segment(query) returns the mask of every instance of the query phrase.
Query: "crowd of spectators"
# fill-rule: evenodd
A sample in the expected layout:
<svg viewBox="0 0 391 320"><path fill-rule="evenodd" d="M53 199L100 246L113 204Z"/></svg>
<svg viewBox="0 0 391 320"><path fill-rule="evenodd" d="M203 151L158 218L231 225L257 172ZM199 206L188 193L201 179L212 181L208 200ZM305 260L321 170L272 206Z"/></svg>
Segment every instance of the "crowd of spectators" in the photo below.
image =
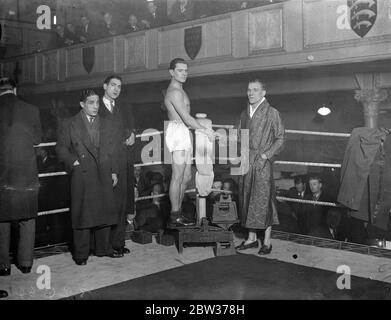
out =
<svg viewBox="0 0 391 320"><path fill-rule="evenodd" d="M68 22L64 25L58 24L55 29L56 33L54 40L50 47L55 48L73 45L79 43L84 43L101 38L164 26L167 25L206 17L225 13L283 1L284 0L255 0L247 1L225 0L213 0L209 1L197 0L177 0L169 9L159 1L147 1L143 2L143 6L132 11L130 8L128 13L120 12L122 13L106 11L92 18L85 14L82 15L76 26L72 22Z"/></svg>
<svg viewBox="0 0 391 320"><path fill-rule="evenodd" d="M352 242L353 243L368 244L369 239L379 235L379 230L370 230L365 226L364 222L350 216L346 208L312 204L308 204L295 202L277 201L277 207L280 223L277 229L288 232L311 236L321 238ZM323 178L318 174L310 174L306 175L299 175L294 177L294 186L286 191L280 191L278 195L295 199L308 200L318 202L325 202L336 203L336 196L327 192ZM338 190L338 187L333 188Z"/></svg>

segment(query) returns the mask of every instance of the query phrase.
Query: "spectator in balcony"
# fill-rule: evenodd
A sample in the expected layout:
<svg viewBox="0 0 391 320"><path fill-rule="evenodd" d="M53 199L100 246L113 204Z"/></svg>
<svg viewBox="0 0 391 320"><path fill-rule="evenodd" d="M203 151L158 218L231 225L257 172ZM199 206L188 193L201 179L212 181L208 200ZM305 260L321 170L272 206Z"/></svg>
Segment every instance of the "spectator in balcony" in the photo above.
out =
<svg viewBox="0 0 391 320"><path fill-rule="evenodd" d="M124 29L124 33L135 32L139 31L143 29L141 25L139 24L137 16L134 14L130 14L128 20L128 21Z"/></svg>
<svg viewBox="0 0 391 320"><path fill-rule="evenodd" d="M57 25L56 28L56 34L55 43L53 47L55 48L59 48L73 44L73 41L72 41L66 37L64 29L65 28L61 25Z"/></svg>
<svg viewBox="0 0 391 320"><path fill-rule="evenodd" d="M71 23L67 23L66 26L66 28L64 32L67 39L73 43L70 44L75 44L80 42L80 40L76 32L76 30L75 26Z"/></svg>
<svg viewBox="0 0 391 320"><path fill-rule="evenodd" d="M169 20L173 23L177 23L179 22L191 20L195 18L195 11L194 13L195 4L194 0L177 0L177 1L173 6L169 15Z"/></svg>
<svg viewBox="0 0 391 320"><path fill-rule="evenodd" d="M101 37L108 37L113 36L117 34L117 27L116 27L114 22L113 21L113 16L110 12L106 12L103 16L103 21L101 33Z"/></svg>
<svg viewBox="0 0 391 320"><path fill-rule="evenodd" d="M166 24L166 18L165 14L163 14L161 10L154 1L149 1L148 3L147 1L147 6L146 11L141 21L145 28L150 29L148 28L153 28L161 26Z"/></svg>
<svg viewBox="0 0 391 320"><path fill-rule="evenodd" d="M310 234L316 232L317 229L327 227L327 214L330 207L328 206L313 204L305 204L303 207L303 223L302 227L303 234ZM318 202L333 202L333 199L327 193L323 191L322 179L318 175L313 175L309 177L310 193L304 196L304 200L308 200Z"/></svg>
<svg viewBox="0 0 391 320"><path fill-rule="evenodd" d="M97 39L99 36L99 31L96 25L97 24L92 23L89 18L85 15L82 15L80 19L81 24L77 27L76 32L77 36L78 34L79 40L80 42L84 43Z"/></svg>

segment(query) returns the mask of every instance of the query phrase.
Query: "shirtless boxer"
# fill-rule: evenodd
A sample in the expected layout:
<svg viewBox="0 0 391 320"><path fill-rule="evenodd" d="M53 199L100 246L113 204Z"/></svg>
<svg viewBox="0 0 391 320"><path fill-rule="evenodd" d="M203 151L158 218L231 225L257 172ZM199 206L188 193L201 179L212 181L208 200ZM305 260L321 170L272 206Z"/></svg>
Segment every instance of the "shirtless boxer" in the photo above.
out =
<svg viewBox="0 0 391 320"><path fill-rule="evenodd" d="M172 79L167 89L164 102L166 107L169 121L167 126L165 139L168 149L172 155L172 174L169 191L169 195L171 203L171 212L168 227L174 228L193 224L194 222L190 221L183 217L181 210L181 205L187 185L191 178L192 141L189 129L197 129L206 134L211 141L215 135L214 131L203 126L194 118L190 114L190 101L182 86L185 82L188 74L187 64L181 57L171 60L169 70Z"/></svg>

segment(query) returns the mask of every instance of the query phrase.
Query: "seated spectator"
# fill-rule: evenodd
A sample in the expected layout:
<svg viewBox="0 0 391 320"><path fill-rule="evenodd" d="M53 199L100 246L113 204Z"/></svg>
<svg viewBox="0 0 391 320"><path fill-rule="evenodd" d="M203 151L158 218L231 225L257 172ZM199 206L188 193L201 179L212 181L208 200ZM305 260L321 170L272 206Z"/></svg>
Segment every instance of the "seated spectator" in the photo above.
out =
<svg viewBox="0 0 391 320"><path fill-rule="evenodd" d="M158 27L166 24L166 17L164 13L160 10L155 2L156 1L149 1L148 3L147 1L147 6L146 11L141 21L142 24L146 29Z"/></svg>
<svg viewBox="0 0 391 320"><path fill-rule="evenodd" d="M327 225L326 220L328 211L330 207L322 205L310 204L304 204L303 209L303 225L300 227L304 234L310 234L316 229L325 225ZM318 175L313 175L309 177L309 184L311 193L304 196L304 200L318 201L323 202L333 202L332 198L322 190L323 186L322 184L322 180Z"/></svg>
<svg viewBox="0 0 391 320"><path fill-rule="evenodd" d="M155 198L151 200L140 201L136 203L136 216L134 220L134 225L137 230L142 230L154 233L158 232L164 229L170 212L169 203L166 198L161 197L159 198ZM154 184L151 191L150 195L156 195L161 194L163 190L163 186L160 184Z"/></svg>
<svg viewBox="0 0 391 320"><path fill-rule="evenodd" d="M139 31L143 29L139 23L138 24L138 19L136 15L134 14L130 14L128 20L128 21L125 27L124 32L124 33L135 32Z"/></svg>
<svg viewBox="0 0 391 320"><path fill-rule="evenodd" d="M310 193L309 189L307 188L307 184L305 176L294 176L294 187L290 188L286 195L288 198L299 199L303 200L305 196ZM304 209L304 204L295 202L289 202L289 206L290 206L295 218L297 219L298 228L299 233L305 234L306 230L306 220L304 216L303 207Z"/></svg>
<svg viewBox="0 0 391 320"><path fill-rule="evenodd" d="M177 23L179 22L191 20L195 18L194 13L194 1L192 0L177 0L177 1L172 7L171 11L169 15L169 20L173 23Z"/></svg>
<svg viewBox="0 0 391 320"><path fill-rule="evenodd" d="M92 23L86 15L82 15L80 19L81 24L76 28L76 33L80 42L85 43L96 39L100 37L98 28L97 28L96 24Z"/></svg>
<svg viewBox="0 0 391 320"><path fill-rule="evenodd" d="M317 226L312 230L311 230L309 235L312 236L321 238L338 240L343 241L345 240L343 236L341 238L341 233L339 228L341 220L341 213L338 209L332 208L328 210L325 224L321 224Z"/></svg>
<svg viewBox="0 0 391 320"><path fill-rule="evenodd" d="M238 187L236 183L233 179L229 178L229 179L224 180L223 185L223 190L226 191L230 191L231 193L231 197L232 201L236 202L236 203L238 207Z"/></svg>
<svg viewBox="0 0 391 320"><path fill-rule="evenodd" d="M214 203L219 200L220 196L221 193L216 191L212 191L207 198L206 203L206 214L208 218L212 218L213 212L213 207ZM219 177L215 177L212 187L212 189L221 190L222 190L223 186L223 182L221 178Z"/></svg>
<svg viewBox="0 0 391 320"><path fill-rule="evenodd" d="M113 20L113 16L110 12L106 12L103 16L103 24L101 32L101 37L106 37L113 36L117 34L117 28L114 24Z"/></svg>

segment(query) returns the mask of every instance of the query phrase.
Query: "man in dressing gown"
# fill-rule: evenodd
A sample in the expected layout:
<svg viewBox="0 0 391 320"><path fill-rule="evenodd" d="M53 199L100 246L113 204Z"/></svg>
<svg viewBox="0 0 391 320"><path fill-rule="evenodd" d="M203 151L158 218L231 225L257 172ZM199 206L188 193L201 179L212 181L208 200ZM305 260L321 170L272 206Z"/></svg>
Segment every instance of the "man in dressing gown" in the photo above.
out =
<svg viewBox="0 0 391 320"><path fill-rule="evenodd" d="M257 230L265 230L265 235L263 244L258 254L267 254L271 252L272 247L270 241L271 231L272 225L279 224L275 202L275 193L272 164L276 155L282 150L284 142L284 127L278 111L269 104L265 97L266 92L264 84L258 80L249 81L247 92L249 103L246 109L242 113L240 119L239 129L249 129L249 169L247 173L241 177L239 183L240 189L239 194L242 226L249 229L249 235L247 240L237 247L238 251L258 247L257 234Z"/></svg>

